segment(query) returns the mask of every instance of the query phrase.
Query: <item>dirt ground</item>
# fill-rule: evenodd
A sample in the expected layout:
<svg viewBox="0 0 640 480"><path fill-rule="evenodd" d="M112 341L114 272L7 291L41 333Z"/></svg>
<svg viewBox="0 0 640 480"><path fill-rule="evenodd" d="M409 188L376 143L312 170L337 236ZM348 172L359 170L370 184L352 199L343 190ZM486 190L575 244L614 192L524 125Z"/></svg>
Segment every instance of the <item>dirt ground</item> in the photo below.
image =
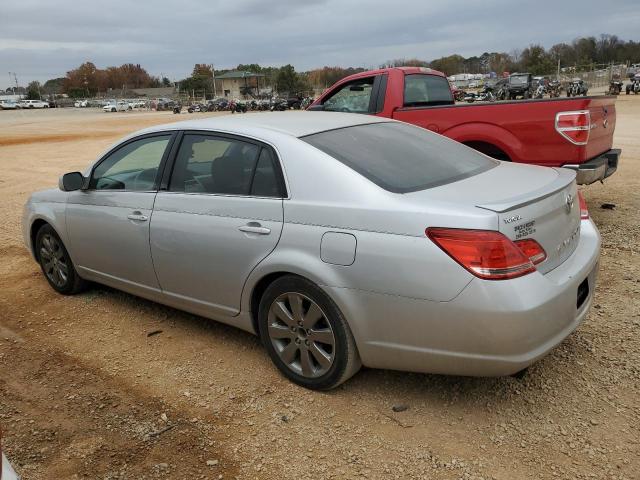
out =
<svg viewBox="0 0 640 480"><path fill-rule="evenodd" d="M83 110L0 112L0 197L3 225L0 231L0 414L4 450L25 480L81 478L102 479L322 479L326 478L433 479L636 479L640 474L640 97L621 95L617 103L618 116L615 145L623 149L621 168L609 181L584 188L590 210L603 236L601 270L595 305L586 322L547 357L533 366L523 378L468 378L365 370L335 391L316 394L293 385L280 376L255 338L241 331L100 286L74 297L61 297L50 288L23 245L20 230L22 206L31 192L56 185L60 173L81 169L119 137L144 126L191 118L167 113L107 113ZM391 407L403 404L408 410L396 413ZM604 202L617 205L613 210L600 208Z"/></svg>

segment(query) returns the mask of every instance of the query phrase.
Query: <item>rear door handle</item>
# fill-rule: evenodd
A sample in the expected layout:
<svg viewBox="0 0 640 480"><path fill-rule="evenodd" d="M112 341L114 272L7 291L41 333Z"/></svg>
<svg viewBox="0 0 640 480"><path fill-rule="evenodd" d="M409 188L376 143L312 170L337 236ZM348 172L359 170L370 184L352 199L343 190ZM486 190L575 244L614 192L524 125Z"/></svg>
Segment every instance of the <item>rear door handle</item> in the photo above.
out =
<svg viewBox="0 0 640 480"><path fill-rule="evenodd" d="M271 229L264 227L262 227L260 223L256 222L250 222L243 226L239 227L239 230L246 233L251 233L263 235L267 235L271 233Z"/></svg>
<svg viewBox="0 0 640 480"><path fill-rule="evenodd" d="M134 212L126 217L130 220L131 220L143 222L148 220L148 216L145 215L138 211L134 211Z"/></svg>

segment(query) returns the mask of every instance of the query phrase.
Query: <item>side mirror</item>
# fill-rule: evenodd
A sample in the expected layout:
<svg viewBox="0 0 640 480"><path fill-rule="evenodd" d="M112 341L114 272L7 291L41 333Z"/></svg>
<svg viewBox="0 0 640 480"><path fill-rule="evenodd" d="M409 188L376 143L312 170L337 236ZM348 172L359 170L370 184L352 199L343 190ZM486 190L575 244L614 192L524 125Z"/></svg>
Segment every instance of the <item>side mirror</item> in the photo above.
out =
<svg viewBox="0 0 640 480"><path fill-rule="evenodd" d="M72 191L79 190L83 187L85 178L80 172L72 172L64 174L60 177L59 184L59 188L64 191Z"/></svg>

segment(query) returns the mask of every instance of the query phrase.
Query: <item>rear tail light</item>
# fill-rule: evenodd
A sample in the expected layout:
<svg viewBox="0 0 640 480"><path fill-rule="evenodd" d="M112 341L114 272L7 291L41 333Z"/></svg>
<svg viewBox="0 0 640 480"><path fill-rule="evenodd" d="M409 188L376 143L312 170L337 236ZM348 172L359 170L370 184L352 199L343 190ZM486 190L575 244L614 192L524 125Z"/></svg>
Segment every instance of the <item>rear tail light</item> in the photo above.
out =
<svg viewBox="0 0 640 480"><path fill-rule="evenodd" d="M474 275L482 279L495 280L509 279L523 276L536 270L535 264L539 263L546 258L546 254L538 243L530 239L514 242L501 233L496 231L440 228L427 228L425 232L429 238L454 260Z"/></svg>
<svg viewBox="0 0 640 480"><path fill-rule="evenodd" d="M515 241L514 243L531 262L535 265L539 264L545 260L547 256L545 251L538 242L532 239L524 239Z"/></svg>
<svg viewBox="0 0 640 480"><path fill-rule="evenodd" d="M590 114L588 110L581 111L560 112L556 114L555 123L555 128L557 132L570 142L576 145L586 145L588 141L591 127Z"/></svg>
<svg viewBox="0 0 640 480"><path fill-rule="evenodd" d="M584 220L589 219L589 214L586 201L582 193L583 192L578 191L578 195L580 211L580 216L581 220Z"/></svg>

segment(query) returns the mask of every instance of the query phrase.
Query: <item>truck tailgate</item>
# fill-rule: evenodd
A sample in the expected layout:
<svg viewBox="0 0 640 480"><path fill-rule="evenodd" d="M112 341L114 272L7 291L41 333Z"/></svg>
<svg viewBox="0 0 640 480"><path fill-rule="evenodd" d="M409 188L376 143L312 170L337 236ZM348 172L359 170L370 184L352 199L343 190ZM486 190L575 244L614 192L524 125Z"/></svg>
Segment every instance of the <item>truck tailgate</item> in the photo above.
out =
<svg viewBox="0 0 640 480"><path fill-rule="evenodd" d="M616 121L616 116L615 101L609 97L604 97L600 98L592 98L588 99L588 110L590 114L591 124L591 128L588 142L583 151L583 156L582 160L585 161L597 156L611 149L613 144L613 137Z"/></svg>

